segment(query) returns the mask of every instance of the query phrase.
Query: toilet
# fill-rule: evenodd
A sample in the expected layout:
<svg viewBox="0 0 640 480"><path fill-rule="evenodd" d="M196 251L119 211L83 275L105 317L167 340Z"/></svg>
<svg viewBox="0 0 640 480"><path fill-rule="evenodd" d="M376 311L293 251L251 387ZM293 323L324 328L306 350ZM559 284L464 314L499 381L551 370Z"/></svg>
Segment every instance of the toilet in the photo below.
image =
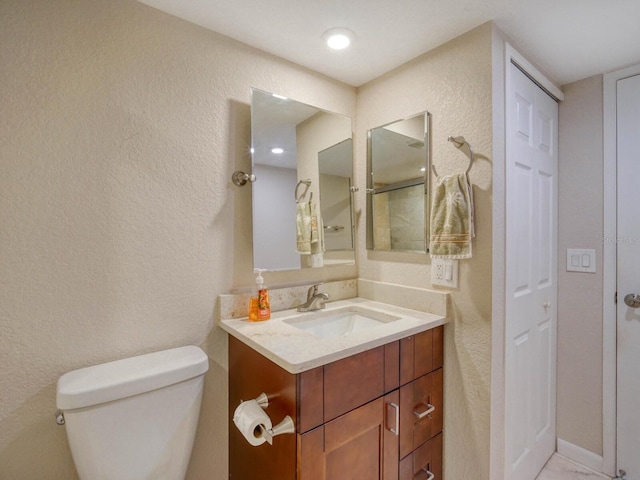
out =
<svg viewBox="0 0 640 480"><path fill-rule="evenodd" d="M205 373L208 369L208 356L197 346L186 346L124 359L68 372L60 377L57 384L58 423L64 423L76 469L81 480L183 480L187 471L199 416Z"/></svg>

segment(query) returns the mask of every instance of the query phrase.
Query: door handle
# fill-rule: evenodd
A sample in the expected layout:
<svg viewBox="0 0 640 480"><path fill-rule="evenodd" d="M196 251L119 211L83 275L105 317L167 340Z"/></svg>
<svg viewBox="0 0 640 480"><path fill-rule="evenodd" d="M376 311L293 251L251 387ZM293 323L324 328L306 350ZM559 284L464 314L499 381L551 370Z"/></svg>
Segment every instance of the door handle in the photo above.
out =
<svg viewBox="0 0 640 480"><path fill-rule="evenodd" d="M640 306L640 295L631 293L627 294L624 298L624 303L628 306L632 308L639 308Z"/></svg>

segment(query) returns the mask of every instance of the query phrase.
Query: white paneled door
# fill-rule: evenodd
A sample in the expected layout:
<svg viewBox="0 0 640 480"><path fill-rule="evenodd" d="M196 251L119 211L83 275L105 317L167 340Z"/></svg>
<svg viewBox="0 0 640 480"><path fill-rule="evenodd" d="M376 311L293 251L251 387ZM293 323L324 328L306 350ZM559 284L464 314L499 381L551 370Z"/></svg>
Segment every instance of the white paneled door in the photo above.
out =
<svg viewBox="0 0 640 480"><path fill-rule="evenodd" d="M617 197L617 291L618 295L617 310L617 460L618 468L626 471L628 480L640 480L640 213L640 74L617 81ZM628 295L638 294L637 299Z"/></svg>
<svg viewBox="0 0 640 480"><path fill-rule="evenodd" d="M558 103L520 71L518 67L511 63L507 66L506 129L506 285L505 368L505 461L504 479L512 480L533 480L556 449L556 395L557 229Z"/></svg>

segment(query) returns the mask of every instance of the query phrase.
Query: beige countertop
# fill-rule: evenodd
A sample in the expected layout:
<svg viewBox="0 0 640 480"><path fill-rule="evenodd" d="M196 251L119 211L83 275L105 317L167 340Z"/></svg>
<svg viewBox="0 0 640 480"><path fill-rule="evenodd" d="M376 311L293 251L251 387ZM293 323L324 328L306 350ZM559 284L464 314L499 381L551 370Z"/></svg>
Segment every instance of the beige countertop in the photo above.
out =
<svg viewBox="0 0 640 480"><path fill-rule="evenodd" d="M259 322L250 322L247 318L233 319L222 319L219 324L227 332L289 372L295 374L342 359L347 357L444 324L446 320L446 316L427 313L361 298L327 302L325 309L313 312L300 313L294 309L272 312L270 320ZM332 338L322 338L286 322L294 320L309 320L319 316L325 316L331 312L338 313L348 307L360 307L383 317L387 316L394 317L393 321L384 322L371 328Z"/></svg>

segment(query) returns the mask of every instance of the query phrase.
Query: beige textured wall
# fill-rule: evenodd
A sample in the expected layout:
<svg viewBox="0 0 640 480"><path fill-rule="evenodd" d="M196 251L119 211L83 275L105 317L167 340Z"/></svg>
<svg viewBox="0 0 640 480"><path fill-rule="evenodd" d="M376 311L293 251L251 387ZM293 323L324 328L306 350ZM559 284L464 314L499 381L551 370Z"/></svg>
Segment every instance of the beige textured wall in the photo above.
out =
<svg viewBox="0 0 640 480"><path fill-rule="evenodd" d="M356 141L357 177L360 192L357 196L357 207L361 213L358 226L359 277L418 287L430 286L430 261L426 255L402 253L366 251L364 223L366 135L368 129L426 110L432 113L432 158L440 174L459 172L467 167L467 158L447 141L448 135L464 135L477 152L477 160L470 174L476 202L477 230L473 259L460 262L460 288L452 292L452 320L445 330L445 465L447 479L489 479L489 432L491 321L491 226L492 168L491 161L492 141L491 24L485 24L358 89Z"/></svg>
<svg viewBox="0 0 640 480"><path fill-rule="evenodd" d="M130 0L5 0L0 3L0 341L0 478L15 480L72 480L75 476L64 430L54 424L55 384L61 373L83 366L135 354L186 344L202 344L210 358L203 411L188 479L227 479L227 336L213 324L216 295L251 285L251 189L234 187L229 180L234 169L249 169L250 119L250 87L274 91L354 118L356 90ZM267 283L356 277L355 267L336 267L303 274L285 273L266 275Z"/></svg>
<svg viewBox="0 0 640 480"><path fill-rule="evenodd" d="M0 92L1 98L0 265L0 479L75 479L64 430L54 425L55 383L60 374L85 365L189 343L202 345L211 358L204 403L189 478L227 478L227 418L226 335L213 324L216 295L252 285L250 190L234 187L229 180L234 169L249 169L249 88L257 87L356 118L356 90L129 0L7 0L0 3ZM466 157L445 140L448 135L465 135L479 155L471 174L476 200L478 232L473 260L460 262L461 287L453 293L453 317L446 334L446 466L448 478L488 478L491 284L491 119L491 28L487 24L358 89L356 141L359 273L363 278L420 287L429 286L430 262L425 255L365 251L364 214L366 129L428 109L432 114L433 159L442 174L466 168ZM268 284L355 277L356 267L336 267L299 273L285 272L266 274Z"/></svg>
<svg viewBox="0 0 640 480"><path fill-rule="evenodd" d="M602 291L603 286L602 263L603 229L603 91L602 84L604 78L600 75L579 81L563 87L565 98L559 107L559 237L557 398L557 430L559 438L602 456ZM590 248L596 250L597 274L566 272L566 248Z"/></svg>

